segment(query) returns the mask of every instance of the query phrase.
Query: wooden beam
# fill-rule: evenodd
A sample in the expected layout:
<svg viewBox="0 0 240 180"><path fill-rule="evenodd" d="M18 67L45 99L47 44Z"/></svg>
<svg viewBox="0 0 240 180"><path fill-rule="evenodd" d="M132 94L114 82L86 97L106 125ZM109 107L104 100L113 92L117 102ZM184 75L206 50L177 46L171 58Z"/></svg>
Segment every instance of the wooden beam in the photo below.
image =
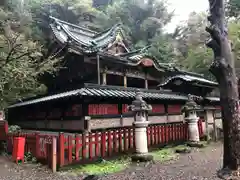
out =
<svg viewBox="0 0 240 180"><path fill-rule="evenodd" d="M128 76L124 75L124 86L126 89L127 85L127 77Z"/></svg>
<svg viewBox="0 0 240 180"><path fill-rule="evenodd" d="M105 71L107 75L108 74L121 76L125 76L133 78L142 79L152 80L155 81L160 82L160 79L155 78L147 74L146 76L143 72L132 73L134 72L121 72L112 70L103 70L100 72L104 72Z"/></svg>

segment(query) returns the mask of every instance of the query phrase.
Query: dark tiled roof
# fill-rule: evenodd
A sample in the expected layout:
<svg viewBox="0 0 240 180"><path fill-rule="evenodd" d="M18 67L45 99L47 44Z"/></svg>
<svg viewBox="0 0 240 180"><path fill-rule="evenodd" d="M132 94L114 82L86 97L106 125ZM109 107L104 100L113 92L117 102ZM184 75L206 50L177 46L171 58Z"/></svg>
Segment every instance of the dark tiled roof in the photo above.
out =
<svg viewBox="0 0 240 180"><path fill-rule="evenodd" d="M62 99L67 97L78 96L90 96L106 98L115 98L130 99L134 99L135 97L135 92L138 90L135 88L123 88L111 86L104 86L92 85L86 84L85 87L79 89L66 92L53 95L49 96L42 97L37 99L33 99L28 101L22 102L12 105L7 108L10 108L24 106L32 104L59 99ZM143 94L143 98L147 100L176 100L185 101L187 100L187 96L167 91L157 90L150 90L142 89Z"/></svg>
<svg viewBox="0 0 240 180"><path fill-rule="evenodd" d="M106 47L109 43L114 41L119 33L122 35L120 24L117 24L111 28L103 32L99 33L90 30L73 24L69 23L66 22L53 17L49 17L52 19L52 24L51 22L50 26L54 34L59 41L64 44L64 43L68 43L75 50L79 50L86 53L91 53L96 52Z"/></svg>
<svg viewBox="0 0 240 180"><path fill-rule="evenodd" d="M160 87L166 86L168 84L174 80L180 79L181 80L191 82L198 82L203 84L207 84L211 86L216 86L217 88L218 83L217 83L213 81L208 80L202 77L193 76L189 75L178 75L171 77L163 83L158 85Z"/></svg>

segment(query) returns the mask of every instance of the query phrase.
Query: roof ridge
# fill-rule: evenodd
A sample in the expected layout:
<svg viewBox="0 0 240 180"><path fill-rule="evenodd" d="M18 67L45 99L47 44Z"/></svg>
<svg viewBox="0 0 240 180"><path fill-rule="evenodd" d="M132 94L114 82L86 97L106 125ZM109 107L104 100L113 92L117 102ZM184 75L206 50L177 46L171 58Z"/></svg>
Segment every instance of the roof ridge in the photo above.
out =
<svg viewBox="0 0 240 180"><path fill-rule="evenodd" d="M67 22L68 21L64 21L52 16L49 16L49 18L62 23L65 24L72 26L76 28L82 29L82 30L90 32L96 34L98 34L98 32L91 30L82 26L81 26Z"/></svg>
<svg viewBox="0 0 240 180"><path fill-rule="evenodd" d="M108 28L100 32L96 32L98 33L92 37L95 38L96 38L96 37L101 35L111 30L118 28L121 30L122 30L121 25L121 23L118 23L116 24L110 28ZM120 27L119 28L119 26L120 26Z"/></svg>
<svg viewBox="0 0 240 180"><path fill-rule="evenodd" d="M147 45L149 46L146 46L142 48L137 49L129 52L120 54L119 56L122 56L120 57L130 55L141 52L141 54L144 54L146 52L142 52L151 47L151 45Z"/></svg>
<svg viewBox="0 0 240 180"><path fill-rule="evenodd" d="M168 94L182 95L186 95L181 93L175 92L173 92L169 90L160 89L162 90L154 89L148 89L142 88L128 87L126 88L121 86L105 85L103 85L105 86L96 84L88 83L84 83L84 88L89 88L89 89L93 88L104 89L119 90L126 91L134 91L141 90L139 91L144 92L148 93L146 92L152 93L150 92L156 93L160 93L160 92Z"/></svg>

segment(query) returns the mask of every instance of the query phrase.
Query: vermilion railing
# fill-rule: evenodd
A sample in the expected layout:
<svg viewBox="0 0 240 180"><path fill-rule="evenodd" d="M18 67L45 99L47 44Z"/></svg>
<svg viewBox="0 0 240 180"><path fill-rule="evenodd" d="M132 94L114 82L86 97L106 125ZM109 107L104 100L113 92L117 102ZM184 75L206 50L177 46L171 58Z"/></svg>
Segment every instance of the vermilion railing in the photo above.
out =
<svg viewBox="0 0 240 180"><path fill-rule="evenodd" d="M133 127L121 127L109 130L98 132L78 134L67 134L61 133L54 135L43 134L35 133L26 133L16 134L8 133L6 127L8 127L6 121L0 123L0 130L6 130L6 132L2 131L0 134L0 139L7 140L9 152L12 148L13 136L22 136L26 138L25 152L30 152L40 161L48 164L51 160L52 154L51 150L52 138L55 137L57 138L57 163L59 167L63 167L63 166L78 162L83 163L97 160L101 158L111 157L119 154L133 152L135 144L134 139L134 131ZM156 146L166 145L167 144L187 141L188 137L187 123L166 123L164 124L159 124L151 125L147 127L147 136L148 144L149 148ZM200 137L203 137L202 123L201 119L198 124L199 128Z"/></svg>
<svg viewBox="0 0 240 180"><path fill-rule="evenodd" d="M119 154L127 152L133 152L135 143L134 140L134 131L133 127L124 127L122 128L118 128L102 132L97 132L85 134L78 134L74 136L71 135L65 136L62 132L59 136L59 166L61 167L73 163L80 162L93 161L102 158L110 157ZM165 124L151 125L147 128L147 138L149 147L158 146L173 143L186 141L188 137L187 124L181 123L173 123L169 124Z"/></svg>

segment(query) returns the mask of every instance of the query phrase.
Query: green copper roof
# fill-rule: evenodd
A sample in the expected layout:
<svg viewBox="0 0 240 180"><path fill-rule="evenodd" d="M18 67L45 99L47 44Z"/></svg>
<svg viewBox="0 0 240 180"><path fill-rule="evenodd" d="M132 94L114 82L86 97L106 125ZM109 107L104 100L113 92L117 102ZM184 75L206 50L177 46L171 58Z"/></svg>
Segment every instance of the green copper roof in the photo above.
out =
<svg viewBox="0 0 240 180"><path fill-rule="evenodd" d="M61 20L54 17L50 17L51 21L50 26L55 36L58 41L63 44L67 44L70 49L77 53L79 52L88 53L97 53L105 59L105 57L111 58L115 61L117 59L116 63L125 63L131 66L136 66L140 63L142 58L148 58L152 59L154 63L154 67L159 71L173 72L179 74L194 76L204 78L200 75L195 73L188 72L178 69L175 65L159 63L157 59L153 57L147 56L146 51L150 46L141 49L135 50L130 52L128 48L126 48L127 52L128 53L124 53L116 55L110 54L104 50L117 39L119 35L123 38L123 33L121 29L120 24L117 24L111 28L99 33L80 26L75 25Z"/></svg>
<svg viewBox="0 0 240 180"><path fill-rule="evenodd" d="M208 80L202 77L193 76L187 75L176 75L174 76L173 76L168 79L163 83L158 85L159 87L163 87L176 80L180 80L190 82L195 82L208 85L213 87L217 87L218 85L219 84L213 81Z"/></svg>
<svg viewBox="0 0 240 180"><path fill-rule="evenodd" d="M64 44L64 43L68 43L73 50L79 50L86 53L98 52L105 48L112 42L114 42L119 34L123 37L123 34L120 27L120 24L117 24L111 28L106 30L106 31L99 33L90 30L83 27L72 24L58 19L53 17L49 17L52 21L50 25L51 28L54 34L59 41Z"/></svg>

